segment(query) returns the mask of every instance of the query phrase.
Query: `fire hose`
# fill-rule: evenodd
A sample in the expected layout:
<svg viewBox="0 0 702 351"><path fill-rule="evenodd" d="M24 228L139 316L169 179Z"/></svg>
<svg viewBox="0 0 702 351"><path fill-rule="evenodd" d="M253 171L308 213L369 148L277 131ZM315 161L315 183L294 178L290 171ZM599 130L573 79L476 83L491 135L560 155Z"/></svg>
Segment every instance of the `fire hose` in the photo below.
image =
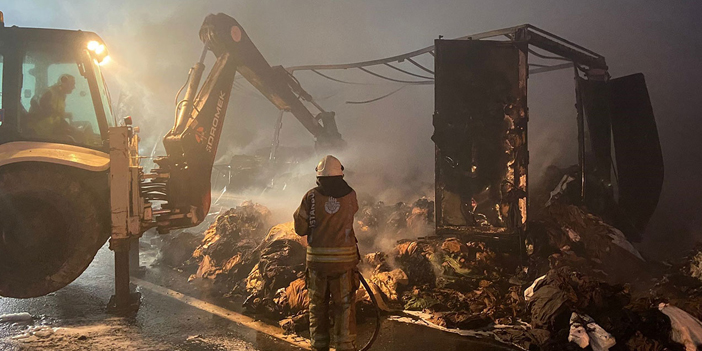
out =
<svg viewBox="0 0 702 351"><path fill-rule="evenodd" d="M381 322L380 309L377 302L376 298L373 292L361 273L357 272L361 283L365 289L369 296L375 308L376 312L376 323L374 331L371 337L367 343L359 351L365 351L369 350L379 334Z"/></svg>

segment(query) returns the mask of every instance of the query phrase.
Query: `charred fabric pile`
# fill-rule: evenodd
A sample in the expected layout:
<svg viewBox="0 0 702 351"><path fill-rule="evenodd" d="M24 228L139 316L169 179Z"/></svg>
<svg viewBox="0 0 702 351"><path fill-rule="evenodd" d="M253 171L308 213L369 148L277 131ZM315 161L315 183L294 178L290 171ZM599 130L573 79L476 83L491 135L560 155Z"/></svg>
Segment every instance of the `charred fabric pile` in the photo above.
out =
<svg viewBox="0 0 702 351"><path fill-rule="evenodd" d="M545 208L530 222L524 256L493 250L486 243L459 237L417 236L433 224L433 202L421 198L412 205L402 204L390 205L369 201L363 202L357 217L357 231L363 254L359 268L368 281L383 310L391 314L447 330L471 330L527 350L696 350L702 341L702 246L678 262L668 265L646 261L620 231L577 206L555 201ZM276 320L289 333L307 330L307 292L305 278L306 240L294 233L292 222L276 225L265 234L267 210L261 206L247 203L218 216L199 244L179 267L192 271L191 279L212 279L224 295L242 297L247 311ZM357 297L360 313L372 312L367 292L360 288ZM404 236L412 239L395 239L390 246L377 238L400 238ZM192 245L193 237L183 234L183 240ZM368 253L367 247L379 247L383 250Z"/></svg>
<svg viewBox="0 0 702 351"><path fill-rule="evenodd" d="M580 350L588 347L593 350L696 350L702 343L701 309L700 305L702 252L698 249L679 263L668 267L646 261L620 231L574 205L555 202L544 209L530 225L526 243L527 256L521 265L518 255L496 252L483 243L459 238L429 238L401 241L391 252L378 252L366 255L363 261L364 273L381 292L390 309L417 311L414 316L442 328L485 331L487 335L528 350Z"/></svg>
<svg viewBox="0 0 702 351"><path fill-rule="evenodd" d="M292 221L274 226L266 233L269 210L260 205L247 202L218 216L202 236L184 231L169 238L162 246L158 262L190 274L190 280L200 279L211 280L214 286L222 295L243 297L246 310L279 321L284 328L291 332L307 329L307 311L308 307L305 274L306 239L295 234ZM433 202L423 198L410 205L403 203L388 205L375 201L364 201L359 212L357 229L362 246L372 247L383 243L375 242L375 238L391 237L398 238L426 233L433 219ZM363 304L358 310L374 313L370 305L370 297L363 291L359 291L359 299Z"/></svg>
<svg viewBox="0 0 702 351"><path fill-rule="evenodd" d="M257 264L259 259L257 250L266 234L269 224L270 211L264 206L247 201L238 206L220 214L204 233L200 235L184 231L168 237L164 241L156 262L189 273L189 281L197 278L213 280L220 291L231 291L233 284L244 279L252 268Z"/></svg>
<svg viewBox="0 0 702 351"><path fill-rule="evenodd" d="M294 231L293 222L288 222L273 227L259 247L260 259L257 265L253 268L244 282L235 286L231 293L247 296L243 305L249 312L260 314L279 321L282 328L289 332L299 332L308 329L308 305L305 275L306 238L298 236ZM378 237L380 229L398 235L422 231L432 218L433 203L425 199L420 199L412 205L401 203L386 205L381 202L366 201L362 203L357 227L362 246L380 244L371 241ZM370 304L370 297L361 289L358 294L360 321L367 315L374 312Z"/></svg>

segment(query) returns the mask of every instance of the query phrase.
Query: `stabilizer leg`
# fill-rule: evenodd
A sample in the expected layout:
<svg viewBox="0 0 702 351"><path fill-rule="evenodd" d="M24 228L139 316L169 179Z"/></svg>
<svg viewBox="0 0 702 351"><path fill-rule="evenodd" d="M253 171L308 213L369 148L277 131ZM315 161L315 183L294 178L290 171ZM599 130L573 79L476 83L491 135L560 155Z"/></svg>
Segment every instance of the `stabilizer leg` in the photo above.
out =
<svg viewBox="0 0 702 351"><path fill-rule="evenodd" d="M132 291L130 280L130 239L110 239L110 249L114 251L115 259L114 263L115 293L111 298L108 304L108 311L112 313L121 314L133 313L138 311L141 297L140 293Z"/></svg>

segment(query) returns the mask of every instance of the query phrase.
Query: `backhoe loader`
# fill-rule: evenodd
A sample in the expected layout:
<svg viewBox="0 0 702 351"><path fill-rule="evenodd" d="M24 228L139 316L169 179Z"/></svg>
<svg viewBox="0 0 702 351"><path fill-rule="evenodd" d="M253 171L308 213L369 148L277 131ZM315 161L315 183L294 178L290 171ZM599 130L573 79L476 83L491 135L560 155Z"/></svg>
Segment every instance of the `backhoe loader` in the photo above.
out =
<svg viewBox="0 0 702 351"><path fill-rule="evenodd" d="M198 33L205 46L199 61L190 70L184 96L177 105L175 124L163 140L167 155L156 159L157 168L146 172L139 164L137 127L132 126L131 117L118 120L112 113L109 93L100 68L109 60L106 44L96 33L83 31L6 27L0 14L0 68L2 83L2 99L0 103L0 296L21 298L37 297L53 292L72 282L84 271L107 240L115 254L115 295L111 305L124 307L131 305L129 285L129 245L148 229L155 228L161 233L198 225L203 221L210 207L210 177L236 73L240 74L282 111L292 113L313 136L318 149L330 150L343 147L344 142L337 129L333 112L323 110L282 66L271 67L236 20L224 14L208 15ZM205 56L211 52L217 60L201 86ZM314 115L303 101L320 110Z"/></svg>

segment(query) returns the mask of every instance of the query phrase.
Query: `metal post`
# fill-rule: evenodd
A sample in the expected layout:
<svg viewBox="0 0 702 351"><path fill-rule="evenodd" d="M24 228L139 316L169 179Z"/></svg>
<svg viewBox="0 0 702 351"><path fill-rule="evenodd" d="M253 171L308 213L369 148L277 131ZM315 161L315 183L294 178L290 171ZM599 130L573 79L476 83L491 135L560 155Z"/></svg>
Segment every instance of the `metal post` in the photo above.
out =
<svg viewBox="0 0 702 351"><path fill-rule="evenodd" d="M130 281L130 253L129 249L130 239L110 239L110 248L114 253L115 257L114 264L114 281L115 293L111 298L107 307L109 312L120 314L135 312L138 310L141 296L138 292L132 292Z"/></svg>
<svg viewBox="0 0 702 351"><path fill-rule="evenodd" d="M125 240L114 246L119 246L114 249L115 261L115 308L118 310L123 310L130 305L130 278L129 276L130 272L129 241Z"/></svg>
<svg viewBox="0 0 702 351"><path fill-rule="evenodd" d="M139 275L142 273L139 258L140 251L140 247L139 237L134 237L130 239L129 248L129 271L131 275Z"/></svg>
<svg viewBox="0 0 702 351"><path fill-rule="evenodd" d="M574 69L575 88L577 117L578 133L578 158L581 180L581 190L580 195L581 201L584 201L585 197L586 178L585 171L585 132L584 117L582 97L579 84L580 77L578 71L577 65L574 61L573 65Z"/></svg>

